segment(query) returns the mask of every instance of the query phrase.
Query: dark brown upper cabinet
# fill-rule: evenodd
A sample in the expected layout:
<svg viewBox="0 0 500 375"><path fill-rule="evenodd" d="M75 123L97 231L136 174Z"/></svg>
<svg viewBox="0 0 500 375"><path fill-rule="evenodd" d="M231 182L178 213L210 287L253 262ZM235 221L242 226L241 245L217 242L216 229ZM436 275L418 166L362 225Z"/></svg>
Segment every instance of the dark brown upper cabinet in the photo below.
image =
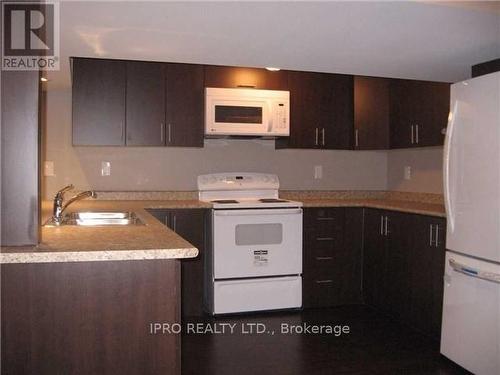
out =
<svg viewBox="0 0 500 375"><path fill-rule="evenodd" d="M373 77L356 76L354 79L354 149L359 150L383 150L389 148L389 99L390 79Z"/></svg>
<svg viewBox="0 0 500 375"><path fill-rule="evenodd" d="M127 66L126 111L126 144L136 146L160 146L165 144L165 98L166 64L146 62L128 61Z"/></svg>
<svg viewBox="0 0 500 375"><path fill-rule="evenodd" d="M204 93L204 67L200 65L95 59L73 58L73 145L109 146L164 146L203 147Z"/></svg>
<svg viewBox="0 0 500 375"><path fill-rule="evenodd" d="M433 146L443 145L449 111L450 93L450 86L448 83L392 79L391 81L390 96L390 144L391 148L403 148Z"/></svg>
<svg viewBox="0 0 500 375"><path fill-rule="evenodd" d="M204 68L202 65L169 63L165 65L167 70L166 89L166 142L167 146L189 147L203 147L204 131Z"/></svg>
<svg viewBox="0 0 500 375"><path fill-rule="evenodd" d="M276 148L343 149L351 149L353 134L353 76L347 75L289 71L290 102L290 137L276 140Z"/></svg>
<svg viewBox="0 0 500 375"><path fill-rule="evenodd" d="M122 61L78 58L72 60L73 85L72 98L73 145L121 146L125 144L126 72L126 63Z"/></svg>
<svg viewBox="0 0 500 375"><path fill-rule="evenodd" d="M279 90L288 90L288 71L281 70L272 72L262 68L233 67L227 66L219 66L207 65L205 68L205 87L235 88L244 87L260 89Z"/></svg>

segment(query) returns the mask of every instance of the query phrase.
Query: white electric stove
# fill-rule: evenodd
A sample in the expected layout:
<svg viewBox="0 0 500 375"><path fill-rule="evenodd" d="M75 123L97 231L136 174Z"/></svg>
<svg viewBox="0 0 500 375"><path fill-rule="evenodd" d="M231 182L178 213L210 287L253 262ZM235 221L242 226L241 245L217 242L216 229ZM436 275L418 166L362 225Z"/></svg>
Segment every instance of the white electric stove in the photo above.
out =
<svg viewBox="0 0 500 375"><path fill-rule="evenodd" d="M300 308L302 304L302 203L279 198L279 181L277 175L250 173L224 173L220 174L203 175L198 177L199 199L212 204L211 227L211 243L206 255L205 290L205 309L212 314L221 314L280 309Z"/></svg>

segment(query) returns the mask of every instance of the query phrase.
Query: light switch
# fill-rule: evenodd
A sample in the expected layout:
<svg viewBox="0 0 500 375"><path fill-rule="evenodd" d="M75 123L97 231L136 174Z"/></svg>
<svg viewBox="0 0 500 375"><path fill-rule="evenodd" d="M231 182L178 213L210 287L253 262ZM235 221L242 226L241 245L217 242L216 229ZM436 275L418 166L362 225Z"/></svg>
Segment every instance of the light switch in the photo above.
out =
<svg viewBox="0 0 500 375"><path fill-rule="evenodd" d="M405 166L404 169L404 179L406 180L410 180L411 178L411 166Z"/></svg>
<svg viewBox="0 0 500 375"><path fill-rule="evenodd" d="M102 161L101 164L101 176L110 176L111 174L111 163L108 161Z"/></svg>
<svg viewBox="0 0 500 375"><path fill-rule="evenodd" d="M317 166L314 166L314 179L322 179L323 175L323 170L321 165Z"/></svg>
<svg viewBox="0 0 500 375"><path fill-rule="evenodd" d="M44 164L44 176L49 177L55 176L54 166L54 162L52 161L45 161Z"/></svg>

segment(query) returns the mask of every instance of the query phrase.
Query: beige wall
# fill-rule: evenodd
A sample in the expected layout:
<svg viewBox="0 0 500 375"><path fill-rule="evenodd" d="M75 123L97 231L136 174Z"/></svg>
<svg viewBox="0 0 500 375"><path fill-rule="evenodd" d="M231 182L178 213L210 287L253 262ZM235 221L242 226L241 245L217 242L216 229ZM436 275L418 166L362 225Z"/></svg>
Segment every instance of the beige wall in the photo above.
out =
<svg viewBox="0 0 500 375"><path fill-rule="evenodd" d="M387 152L387 186L388 190L435 193L443 194L442 173L442 165L443 147L434 147L432 148L411 149L397 150L391 150ZM411 180L404 180L404 166L411 166Z"/></svg>
<svg viewBox="0 0 500 375"><path fill-rule="evenodd" d="M50 90L47 94L46 160L54 161L56 176L44 178L44 194L46 198L52 197L55 191L66 184L72 183L79 189L91 188L98 190L196 190L196 176L200 174L233 171L250 171L275 173L279 175L282 189L348 190L385 190L387 186L387 151L358 152L350 151L274 150L274 141L208 140L203 149L152 147L123 148L119 147L71 147L71 90ZM112 173L108 178L100 176L101 161L111 161ZM323 179L314 181L313 170L315 165L323 165Z"/></svg>

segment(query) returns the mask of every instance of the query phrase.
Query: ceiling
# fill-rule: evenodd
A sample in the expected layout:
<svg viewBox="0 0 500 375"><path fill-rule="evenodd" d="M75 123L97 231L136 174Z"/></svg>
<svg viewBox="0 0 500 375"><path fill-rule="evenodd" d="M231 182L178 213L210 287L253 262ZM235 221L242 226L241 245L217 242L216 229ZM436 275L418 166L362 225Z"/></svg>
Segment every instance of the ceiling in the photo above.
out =
<svg viewBox="0 0 500 375"><path fill-rule="evenodd" d="M48 73L48 88L70 87L69 56L101 57L263 67L270 66L300 70L346 73L454 82L470 77L470 65L500 57L500 2L380 2L376 1L362 2L201 2L63 1L60 8L61 71Z"/></svg>

